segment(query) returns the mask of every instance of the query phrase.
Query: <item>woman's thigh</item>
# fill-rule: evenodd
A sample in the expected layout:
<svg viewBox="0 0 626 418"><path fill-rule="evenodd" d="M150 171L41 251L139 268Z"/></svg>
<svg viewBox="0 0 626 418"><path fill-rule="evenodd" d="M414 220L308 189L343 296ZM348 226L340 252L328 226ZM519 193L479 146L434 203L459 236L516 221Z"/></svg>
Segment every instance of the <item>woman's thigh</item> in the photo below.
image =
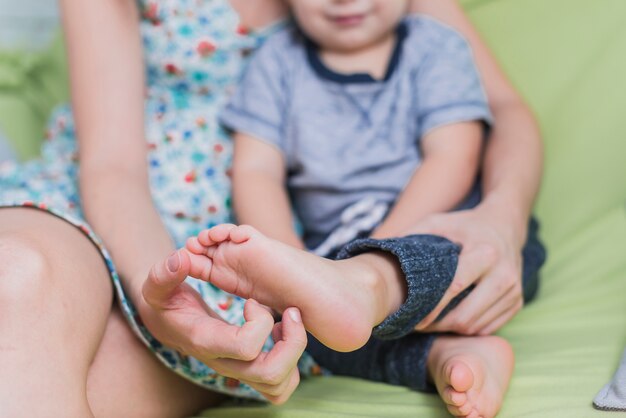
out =
<svg viewBox="0 0 626 418"><path fill-rule="evenodd" d="M0 381L0 404L11 410L25 404L54 413L72 407L83 412L87 404L85 385L87 372L103 336L112 301L112 287L105 264L98 250L79 230L62 220L42 211L22 208L2 208L0 212L0 347L4 348L0 361L3 377Z"/></svg>
<svg viewBox="0 0 626 418"><path fill-rule="evenodd" d="M177 375L162 364L132 332L116 305L110 315L102 342L89 372L87 386L89 403L96 418L123 417L133 418L138 417L163 418L186 417L195 415L198 411L216 405L223 399L219 394L200 387Z"/></svg>
<svg viewBox="0 0 626 418"><path fill-rule="evenodd" d="M201 409L217 404L221 399L218 395L195 385L173 373L158 360L132 332L116 306L112 309L113 294L109 272L97 248L82 232L72 225L46 212L27 208L1 208L0 214L0 345L17 349L0 357L5 382L11 382L15 406L20 407L26 402L37 402L49 412L55 408L54 400L67 411L70 403L79 402L83 397L96 417L165 417L188 416ZM29 370L39 370L36 374L24 372L27 364ZM52 393L51 388L60 388L59 393Z"/></svg>
<svg viewBox="0 0 626 418"><path fill-rule="evenodd" d="M6 320L17 325L10 330L19 333L21 323L37 319L26 324L30 328L45 328L42 337L69 332L61 337L66 338L70 335L81 336L74 339L68 348L77 347L91 351L93 356L103 334L112 301L112 286L105 263L97 249L85 235L75 227L64 221L43 211L23 208L1 208L0 215L0 299ZM25 326L22 331L35 335ZM50 338L47 344L48 349L54 340ZM44 326L53 324L57 326L48 328Z"/></svg>

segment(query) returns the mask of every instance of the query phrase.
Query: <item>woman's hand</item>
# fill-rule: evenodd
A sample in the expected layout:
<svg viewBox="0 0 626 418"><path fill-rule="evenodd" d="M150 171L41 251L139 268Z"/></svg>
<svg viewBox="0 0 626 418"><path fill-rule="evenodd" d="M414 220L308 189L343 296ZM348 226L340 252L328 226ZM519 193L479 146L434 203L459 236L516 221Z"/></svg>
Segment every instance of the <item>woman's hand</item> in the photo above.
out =
<svg viewBox="0 0 626 418"><path fill-rule="evenodd" d="M526 236L525 229L514 228L509 220L499 216L500 210L493 210L484 203L474 209L435 215L426 218L408 232L413 233L425 233L443 236L461 245L462 249L456 274L450 287L438 305L415 329L421 332L453 332L466 335L488 335L493 333L504 325L521 309L523 302L521 279L521 252ZM434 322L440 313L454 297L472 284L476 285L475 289L454 309L438 322Z"/></svg>
<svg viewBox="0 0 626 418"><path fill-rule="evenodd" d="M299 384L299 374L297 363L307 344L306 334L299 311L295 308L289 308L283 314L282 322L275 324L269 309L252 300L248 300L244 308L245 324L241 327L227 323L208 307L197 292L184 282L187 276L201 276L200 272L192 272L189 254L184 250L179 250L167 260L154 266L143 286L143 301L138 303L139 312L144 323L153 335L165 345L196 358L222 375L239 380L253 387L274 404L284 403L291 395ZM270 333L276 343L271 351L266 353L261 350Z"/></svg>

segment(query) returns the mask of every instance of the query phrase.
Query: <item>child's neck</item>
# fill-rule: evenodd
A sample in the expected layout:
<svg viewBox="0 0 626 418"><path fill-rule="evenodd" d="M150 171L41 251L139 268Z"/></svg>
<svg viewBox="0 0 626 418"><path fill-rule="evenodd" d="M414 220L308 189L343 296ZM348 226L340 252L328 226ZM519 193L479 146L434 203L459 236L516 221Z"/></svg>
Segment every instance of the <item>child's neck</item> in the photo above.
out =
<svg viewBox="0 0 626 418"><path fill-rule="evenodd" d="M327 67L336 72L344 74L365 73L371 75L374 79L379 80L384 79L394 50L397 38L397 32L393 30L377 41L357 50L349 51L342 51L320 48L319 53L320 58Z"/></svg>

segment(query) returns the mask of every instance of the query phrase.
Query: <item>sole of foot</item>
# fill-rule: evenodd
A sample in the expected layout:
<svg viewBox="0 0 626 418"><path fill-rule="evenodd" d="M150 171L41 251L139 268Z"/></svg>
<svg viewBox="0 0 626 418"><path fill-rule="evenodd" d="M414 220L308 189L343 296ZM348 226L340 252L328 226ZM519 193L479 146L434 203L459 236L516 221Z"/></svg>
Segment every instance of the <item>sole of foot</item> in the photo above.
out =
<svg viewBox="0 0 626 418"><path fill-rule="evenodd" d="M510 344L502 338L493 336L481 337L471 337L441 336L436 339L429 355L428 366L431 377L436 387L449 412L455 417L480 418L494 418L500 409L512 375L514 364L514 356Z"/></svg>
<svg viewBox="0 0 626 418"><path fill-rule="evenodd" d="M372 308L378 305L376 276L368 266L353 262L328 260L268 238L254 228L246 225L239 226L224 224L204 231L187 242L187 250L191 252L192 268L200 279L207 281L227 292L246 298L251 298L280 312L292 306L300 309L305 328L323 344L337 351L353 351L363 346L368 340L380 314Z"/></svg>

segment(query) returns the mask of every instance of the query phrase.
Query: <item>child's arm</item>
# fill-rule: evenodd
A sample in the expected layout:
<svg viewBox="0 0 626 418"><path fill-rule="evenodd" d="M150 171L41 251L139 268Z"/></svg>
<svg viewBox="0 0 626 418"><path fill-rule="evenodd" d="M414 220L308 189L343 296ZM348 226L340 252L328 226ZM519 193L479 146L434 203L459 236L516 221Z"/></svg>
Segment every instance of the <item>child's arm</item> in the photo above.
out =
<svg viewBox="0 0 626 418"><path fill-rule="evenodd" d="M294 223L285 184L286 165L283 156L277 148L251 136L238 132L234 137L235 141L235 148L232 175L233 175L233 203L238 222L252 225L264 234L280 241L301 249L306 248L294 229Z"/></svg>
<svg viewBox="0 0 626 418"><path fill-rule="evenodd" d="M470 191L475 181L480 161L483 126L479 121L452 124L437 128L426 134L421 142L423 159L421 165L414 174L384 222L371 234L375 238L384 238L402 235L421 219L430 214L450 211L460 204Z"/></svg>

